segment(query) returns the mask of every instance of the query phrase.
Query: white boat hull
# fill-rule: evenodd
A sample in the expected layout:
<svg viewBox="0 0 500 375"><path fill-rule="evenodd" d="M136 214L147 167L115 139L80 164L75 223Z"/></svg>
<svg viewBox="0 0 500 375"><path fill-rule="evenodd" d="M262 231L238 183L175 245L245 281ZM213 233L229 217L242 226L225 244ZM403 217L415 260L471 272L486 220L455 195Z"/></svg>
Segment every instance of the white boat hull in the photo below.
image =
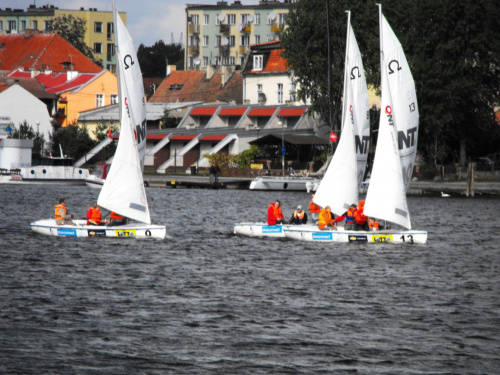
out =
<svg viewBox="0 0 500 375"><path fill-rule="evenodd" d="M117 237L122 238L126 237L131 238L151 238L164 239L166 235L166 226L138 223L134 223L117 226L100 226L86 225L86 220L73 220L73 225L57 225L54 219L43 219L30 224L32 231L40 234L53 236L66 237Z"/></svg>
<svg viewBox="0 0 500 375"><path fill-rule="evenodd" d="M299 227L293 226L287 226L283 229L285 237L289 239L305 241L328 242L338 242L342 243L355 242L375 243L416 244L426 244L428 235L427 231L403 230L363 231L347 231L342 228L336 228L339 230L321 230L316 226L307 225Z"/></svg>
<svg viewBox="0 0 500 375"><path fill-rule="evenodd" d="M92 188L101 189L104 183L105 179L103 179L100 177L90 174L85 180L85 182L87 186Z"/></svg>
<svg viewBox="0 0 500 375"><path fill-rule="evenodd" d="M282 225L268 225L265 223L238 223L234 225L234 234L239 235L251 237L279 237L284 238L284 230Z"/></svg>
<svg viewBox="0 0 500 375"><path fill-rule="evenodd" d="M280 177L262 176L254 179L251 183L249 189L252 190L285 191L306 191L315 190L314 186L318 187L320 180L312 177ZM308 190L308 186L310 187Z"/></svg>

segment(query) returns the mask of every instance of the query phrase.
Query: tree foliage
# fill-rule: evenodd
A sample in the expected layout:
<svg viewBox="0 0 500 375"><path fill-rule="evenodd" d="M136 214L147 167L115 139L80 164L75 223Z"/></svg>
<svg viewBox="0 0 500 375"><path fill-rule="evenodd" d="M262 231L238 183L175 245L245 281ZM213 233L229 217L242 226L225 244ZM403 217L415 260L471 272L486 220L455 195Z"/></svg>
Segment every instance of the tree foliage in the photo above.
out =
<svg viewBox="0 0 500 375"><path fill-rule="evenodd" d="M465 145L468 153L475 155L498 151L500 142L500 128L494 121L494 106L499 104L500 70L500 40L497 34L500 29L500 20L496 15L496 5L494 0L478 0L473 4L466 0L448 2L401 0L383 0L383 13L403 46L416 83L420 117L419 151L427 161L450 162L459 151L460 144ZM323 121L328 122L328 40L326 30L326 1L330 4L331 69L332 75L331 86L336 125L338 127L341 108L347 18L343 11L351 10L351 23L362 55L368 83L377 89L380 85L380 67L378 10L374 3L357 1L308 0L296 2L292 7L287 20L288 28L284 31L281 39L289 65L294 71L300 87L298 94L301 99L308 97L312 100L312 109L320 114Z"/></svg>
<svg viewBox="0 0 500 375"><path fill-rule="evenodd" d="M162 40L158 40L153 46L149 47L140 44L137 53L140 66L144 77L166 77L166 64L168 61L168 65L176 65L177 70L182 70L184 65L184 50L181 45L175 44L165 44Z"/></svg>
<svg viewBox="0 0 500 375"><path fill-rule="evenodd" d="M33 151L42 154L44 149L45 139L44 134L40 134L39 132L35 132L32 126L25 120L24 122L19 124L19 129L14 125L12 125L13 130L9 134L8 138L19 139L29 139L34 141L33 147Z"/></svg>
<svg viewBox="0 0 500 375"><path fill-rule="evenodd" d="M51 141L51 151L53 156L60 155L60 150L59 145L62 149L64 154L74 159L78 159L83 156L94 147L97 145L97 141L91 139L85 126L75 124L71 124L66 127L62 127L61 125L53 124L53 131L50 137Z"/></svg>
<svg viewBox="0 0 500 375"><path fill-rule="evenodd" d="M103 67L103 62L95 57L91 48L85 44L86 20L79 17L75 17L71 15L64 15L54 18L51 32L57 33L95 63L101 67Z"/></svg>

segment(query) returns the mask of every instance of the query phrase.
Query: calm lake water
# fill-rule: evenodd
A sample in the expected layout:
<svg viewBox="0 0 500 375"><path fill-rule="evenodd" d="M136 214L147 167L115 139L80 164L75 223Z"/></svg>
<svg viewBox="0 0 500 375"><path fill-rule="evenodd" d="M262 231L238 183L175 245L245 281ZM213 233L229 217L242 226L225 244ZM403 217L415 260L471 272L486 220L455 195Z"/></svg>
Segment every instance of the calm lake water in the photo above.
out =
<svg viewBox="0 0 500 375"><path fill-rule="evenodd" d="M235 191L147 189L153 223L167 224L168 237L164 241L152 240L48 237L31 233L29 222L52 216L57 199L65 196L70 212L83 218L88 207L97 199L98 191L86 187L0 186L0 374L498 374L500 369L500 267L499 198L409 198L413 227L430 231L427 246L379 244L325 244L235 237L232 233L233 222L264 220L268 203L280 198L287 217L297 204L308 205L308 193Z"/></svg>

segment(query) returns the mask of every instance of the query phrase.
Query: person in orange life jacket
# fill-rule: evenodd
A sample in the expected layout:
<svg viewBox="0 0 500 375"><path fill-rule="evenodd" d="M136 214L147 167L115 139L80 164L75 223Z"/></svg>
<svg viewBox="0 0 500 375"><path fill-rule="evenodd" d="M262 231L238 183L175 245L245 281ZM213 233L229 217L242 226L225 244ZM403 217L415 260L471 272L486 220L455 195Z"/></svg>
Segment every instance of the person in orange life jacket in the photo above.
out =
<svg viewBox="0 0 500 375"><path fill-rule="evenodd" d="M268 213L268 217L267 219L268 225L270 225L283 224L284 220L284 217L282 213L279 200L276 200L276 202L272 204L269 205L267 215Z"/></svg>
<svg viewBox="0 0 500 375"><path fill-rule="evenodd" d="M332 215L330 206L326 206L325 209L321 210L319 214L318 223L318 227L321 231L322 230L329 226L336 230L337 229L336 225L336 221L334 218L333 213Z"/></svg>
<svg viewBox="0 0 500 375"><path fill-rule="evenodd" d="M355 216L356 225L356 229L354 230L360 230L367 231L368 229L368 224L367 220L368 218L364 213L364 206L365 202L366 201L363 200L359 201L357 210Z"/></svg>
<svg viewBox="0 0 500 375"><path fill-rule="evenodd" d="M293 213L291 218L289 222L291 224L306 224L307 222L307 216L306 212L302 210L302 206L300 205L298 205L296 210Z"/></svg>
<svg viewBox="0 0 500 375"><path fill-rule="evenodd" d="M59 201L59 204L55 206L55 220L57 225L72 224L73 224L72 218L74 216L67 213L65 198L61 198Z"/></svg>
<svg viewBox="0 0 500 375"><path fill-rule="evenodd" d="M110 221L108 225L109 226L113 226L122 225L127 223L127 219L113 211L110 214Z"/></svg>
<svg viewBox="0 0 500 375"><path fill-rule="evenodd" d="M88 211L87 213L88 221L86 222L90 223L87 225L95 225L97 226L106 224L102 221L102 217L101 213L100 208L97 204L94 204L93 209ZM88 217L89 215L89 211L90 213L90 217Z"/></svg>
<svg viewBox="0 0 500 375"><path fill-rule="evenodd" d="M345 223L344 228L346 230L355 230L356 226L355 217L357 211L356 206L355 204L351 204L350 208L342 215L335 220L340 221L345 219Z"/></svg>
<svg viewBox="0 0 500 375"><path fill-rule="evenodd" d="M313 224L316 224L318 220L319 214L321 210L320 206L315 204L313 200L315 195L313 193L311 196L311 200L309 204L309 212L311 213L311 217Z"/></svg>
<svg viewBox="0 0 500 375"><path fill-rule="evenodd" d="M91 225L90 219L92 218L93 212L95 208L97 205L97 203L94 203L94 205L90 207L89 208L86 214L86 217L87 221L86 225Z"/></svg>
<svg viewBox="0 0 500 375"><path fill-rule="evenodd" d="M383 228L380 224L379 222L375 221L376 220L372 217L369 217L368 220L368 230L371 231L378 231L382 229Z"/></svg>

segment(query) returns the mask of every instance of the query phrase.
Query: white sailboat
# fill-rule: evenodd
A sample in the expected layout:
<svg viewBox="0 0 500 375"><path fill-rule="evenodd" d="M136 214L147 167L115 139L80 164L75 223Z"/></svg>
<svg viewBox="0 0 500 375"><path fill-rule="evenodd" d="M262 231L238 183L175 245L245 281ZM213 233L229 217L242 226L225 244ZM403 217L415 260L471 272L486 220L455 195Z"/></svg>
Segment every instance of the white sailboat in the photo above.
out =
<svg viewBox="0 0 500 375"><path fill-rule="evenodd" d="M31 223L32 230L38 233L57 236L87 237L92 236L152 238L165 238L167 228L163 225L152 225L151 222L142 173L143 159L140 155L140 141L145 139L145 116L146 112L141 70L139 66L132 39L121 19L115 9L113 1L113 10L116 29L116 37L120 112L121 127L119 140L110 170L98 198L98 205L136 222L117 226L87 226L85 220L74 220L72 224L62 225L56 225L55 219L46 219Z"/></svg>
<svg viewBox="0 0 500 375"><path fill-rule="evenodd" d="M365 214L403 226L410 230L386 230L373 232L359 231L347 231L339 227L337 231L320 230L315 227L302 228L288 227L284 228L285 237L299 240L337 242L382 242L405 243L427 243L427 232L411 230L406 199L406 188L409 184L416 151L416 139L418 132L418 113L414 83L402 47L382 14L380 9L382 72L382 111L378 141L372 174L365 205ZM344 125L343 137L349 138L347 149L341 148L347 156L339 156L340 161L331 166L336 170L331 172L333 185L348 185L347 189L339 187L335 190L325 183L325 190L320 186L315 197L316 203L323 206L330 205L334 213L341 215L345 210L346 204L357 202L357 189L353 188L352 153L352 140L344 133L350 129L348 120ZM348 57L355 41L350 24L348 21ZM347 102L353 98L349 83L345 87L344 97ZM409 147L398 150L401 143ZM402 141L398 143L398 135L402 133L401 137ZM361 181L357 180L356 188L360 186ZM349 68L349 56L345 64ZM353 124L357 119L354 114ZM395 75L389 78L390 73Z"/></svg>

